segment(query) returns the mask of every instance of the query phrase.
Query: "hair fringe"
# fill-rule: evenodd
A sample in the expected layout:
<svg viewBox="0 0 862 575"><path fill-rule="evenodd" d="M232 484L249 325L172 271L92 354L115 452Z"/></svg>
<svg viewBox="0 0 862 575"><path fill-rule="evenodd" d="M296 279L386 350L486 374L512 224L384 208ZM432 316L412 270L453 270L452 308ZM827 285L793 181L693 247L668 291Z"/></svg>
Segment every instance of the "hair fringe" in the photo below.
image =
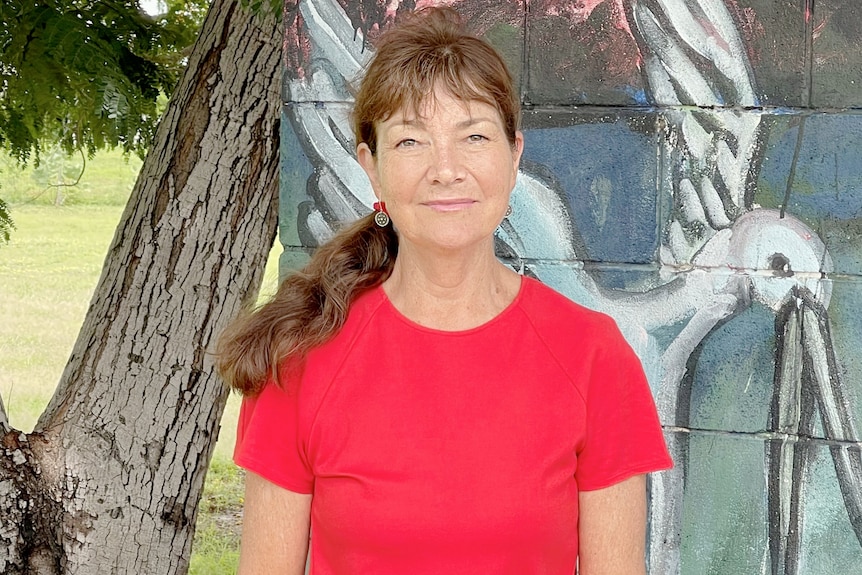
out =
<svg viewBox="0 0 862 575"><path fill-rule="evenodd" d="M459 13L452 7L433 6L404 15L396 26L385 31L375 44L375 54L364 73L358 86L353 88L355 103L351 116L357 144L367 143L372 153L376 153L376 122L384 121L398 110L405 108L411 109L418 114L428 97L433 95L435 86L439 84L452 95L465 101L478 100L495 107L501 115L509 142L514 145L515 135L520 126L520 99L513 86L513 79L499 52L486 41L467 31Z"/></svg>

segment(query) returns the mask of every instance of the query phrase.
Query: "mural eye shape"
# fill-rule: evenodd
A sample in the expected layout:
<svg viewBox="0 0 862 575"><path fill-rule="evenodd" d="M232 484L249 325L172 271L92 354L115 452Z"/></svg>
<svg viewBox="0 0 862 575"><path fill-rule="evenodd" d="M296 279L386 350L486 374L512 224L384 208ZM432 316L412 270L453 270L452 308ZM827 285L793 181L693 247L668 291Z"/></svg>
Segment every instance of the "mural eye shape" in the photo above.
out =
<svg viewBox="0 0 862 575"><path fill-rule="evenodd" d="M773 275L779 277L792 277L794 273L791 266L789 258L782 253L778 252L771 255L768 259L769 268L773 271Z"/></svg>
<svg viewBox="0 0 862 575"><path fill-rule="evenodd" d="M756 209L741 215L731 228L727 248L727 264L734 270L761 270L768 273L748 276L754 299L777 312L796 287L804 287L816 295L821 305L828 305L830 290L829 283L820 281L824 274L832 271L832 262L825 246L813 230L800 221L790 216L784 216L778 210Z"/></svg>

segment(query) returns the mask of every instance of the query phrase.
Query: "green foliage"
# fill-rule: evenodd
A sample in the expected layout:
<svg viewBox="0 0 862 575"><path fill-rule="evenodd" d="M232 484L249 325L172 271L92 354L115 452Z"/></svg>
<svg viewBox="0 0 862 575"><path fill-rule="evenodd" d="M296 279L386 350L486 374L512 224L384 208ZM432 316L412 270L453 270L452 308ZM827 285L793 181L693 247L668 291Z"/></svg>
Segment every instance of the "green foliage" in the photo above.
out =
<svg viewBox="0 0 862 575"><path fill-rule="evenodd" d="M161 93L170 94L185 62L184 50L193 43L207 6L206 0L167 0L167 14L153 18L142 11L136 1L51 0L45 1L11 0L0 3L0 146L24 164L34 155L38 164L40 152L49 143L58 143L67 154L82 150L91 156L97 149L119 147L126 153L135 152L142 156L153 137L160 111L156 103Z"/></svg>
<svg viewBox="0 0 862 575"><path fill-rule="evenodd" d="M0 243L5 243L9 241L10 237L10 233L14 226L9 213L7 204L0 198Z"/></svg>

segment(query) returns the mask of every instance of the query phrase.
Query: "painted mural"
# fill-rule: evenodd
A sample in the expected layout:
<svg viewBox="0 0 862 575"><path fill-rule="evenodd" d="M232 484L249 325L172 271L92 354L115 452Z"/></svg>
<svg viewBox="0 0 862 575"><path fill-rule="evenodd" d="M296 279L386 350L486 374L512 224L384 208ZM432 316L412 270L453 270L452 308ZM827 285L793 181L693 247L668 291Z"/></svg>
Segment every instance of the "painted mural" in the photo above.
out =
<svg viewBox="0 0 862 575"><path fill-rule="evenodd" d="M456 4L472 28L493 42L507 58L523 93L526 148L512 207L497 234L498 255L515 269L541 279L578 302L613 315L647 370L676 466L651 480L650 572L654 574L862 574L862 115L853 109L862 105L862 15L845 2L801 0L538 0L512 1L464 0ZM369 212L375 198L353 154L348 82L358 76L379 30L424 2L302 0L286 5L281 233L284 267L295 267L341 223Z"/></svg>

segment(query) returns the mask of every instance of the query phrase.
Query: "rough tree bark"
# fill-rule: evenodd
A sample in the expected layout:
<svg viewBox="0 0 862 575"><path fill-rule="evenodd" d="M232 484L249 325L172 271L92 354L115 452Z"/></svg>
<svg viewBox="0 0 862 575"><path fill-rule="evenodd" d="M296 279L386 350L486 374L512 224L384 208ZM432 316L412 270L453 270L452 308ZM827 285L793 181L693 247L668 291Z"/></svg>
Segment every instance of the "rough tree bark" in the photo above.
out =
<svg viewBox="0 0 862 575"><path fill-rule="evenodd" d="M276 229L279 129L280 27L275 16L264 11L252 15L235 0L214 0L183 76L159 128L109 250L95 294L58 389L31 435L10 429L0 409L0 574L181 574L187 571L197 506L227 393L214 371L211 350L220 328L257 292Z"/></svg>

